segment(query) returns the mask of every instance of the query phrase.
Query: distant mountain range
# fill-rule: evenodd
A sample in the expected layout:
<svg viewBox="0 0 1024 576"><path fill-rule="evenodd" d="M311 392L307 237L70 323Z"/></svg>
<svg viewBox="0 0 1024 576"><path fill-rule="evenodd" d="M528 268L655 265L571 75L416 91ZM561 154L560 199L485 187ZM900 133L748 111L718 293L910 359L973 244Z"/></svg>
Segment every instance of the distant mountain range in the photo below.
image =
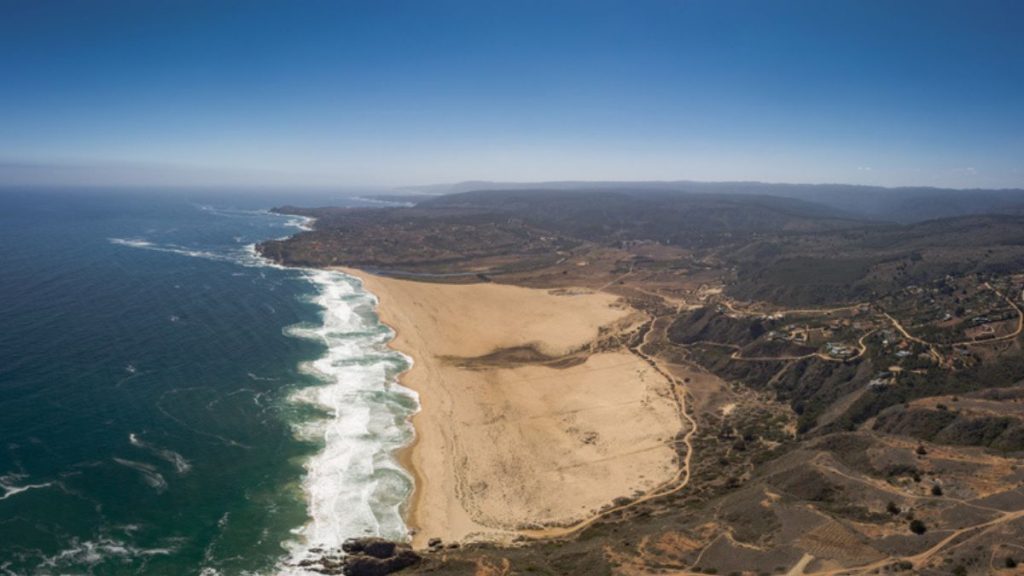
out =
<svg viewBox="0 0 1024 576"><path fill-rule="evenodd" d="M822 204L844 212L849 218L906 223L956 216L992 213L1024 213L1024 189L953 189L926 187L887 187L840 184L797 184L750 182L702 182L681 180L675 181L601 182L569 181L524 183L475 181L403 188L399 191L414 202L425 194L434 195L491 190L572 190L629 192L658 190L704 194L734 194L784 197Z"/></svg>

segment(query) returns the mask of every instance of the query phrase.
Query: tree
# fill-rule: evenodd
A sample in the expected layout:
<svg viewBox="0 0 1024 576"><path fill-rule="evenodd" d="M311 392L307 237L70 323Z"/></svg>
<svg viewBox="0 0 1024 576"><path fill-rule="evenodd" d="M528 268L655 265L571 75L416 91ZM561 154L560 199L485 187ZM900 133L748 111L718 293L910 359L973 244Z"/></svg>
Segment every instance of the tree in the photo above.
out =
<svg viewBox="0 0 1024 576"><path fill-rule="evenodd" d="M901 510L899 506L895 502L890 500L887 505L886 509L889 514L894 516L899 514Z"/></svg>
<svg viewBox="0 0 1024 576"><path fill-rule="evenodd" d="M943 491L940 485L938 484L933 484L932 489L931 487L931 492L933 496L941 496L943 495Z"/></svg>
<svg viewBox="0 0 1024 576"><path fill-rule="evenodd" d="M924 522L918 519L916 519L910 522L909 527L912 532L918 535L924 534L928 530Z"/></svg>
<svg viewBox="0 0 1024 576"><path fill-rule="evenodd" d="M1004 564L1006 568L1016 568L1018 564L1016 560L1011 556L1006 556Z"/></svg>
<svg viewBox="0 0 1024 576"><path fill-rule="evenodd" d="M763 324L760 320L756 320L749 326L749 334L751 339L755 340L762 336L767 330Z"/></svg>

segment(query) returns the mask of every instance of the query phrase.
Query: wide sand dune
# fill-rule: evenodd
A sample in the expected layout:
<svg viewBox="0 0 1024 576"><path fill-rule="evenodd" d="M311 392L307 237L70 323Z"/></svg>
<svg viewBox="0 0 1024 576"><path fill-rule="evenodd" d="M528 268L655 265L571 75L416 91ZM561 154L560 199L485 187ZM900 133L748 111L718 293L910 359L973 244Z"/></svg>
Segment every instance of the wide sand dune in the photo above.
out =
<svg viewBox="0 0 1024 576"><path fill-rule="evenodd" d="M418 438L404 458L416 477L416 492L409 513L410 523L417 531L413 544L422 545L432 536L449 540L511 538L520 527L565 524L587 517L616 498L649 490L673 478L678 466L672 442L682 423L668 381L624 346L594 353L590 348L599 336L618 332L637 322L638 315L609 294L570 290L552 291L493 284L450 285L397 280L345 269L363 279L367 289L379 297L381 319L398 331L394 347L414 357L414 368L402 377L403 383L420 393L422 409L413 419ZM571 361L545 362L575 352Z"/></svg>

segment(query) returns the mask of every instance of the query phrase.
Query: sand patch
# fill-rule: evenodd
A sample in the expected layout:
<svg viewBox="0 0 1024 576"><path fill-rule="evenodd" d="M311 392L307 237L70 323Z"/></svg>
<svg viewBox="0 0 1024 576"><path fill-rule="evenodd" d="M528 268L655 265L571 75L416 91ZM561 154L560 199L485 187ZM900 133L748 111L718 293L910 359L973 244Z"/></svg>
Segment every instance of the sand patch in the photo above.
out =
<svg viewBox="0 0 1024 576"><path fill-rule="evenodd" d="M644 361L624 348L587 355L583 361L558 365L529 363L531 356L516 352L514 362L461 364L451 358L491 357L502 350L529 348L549 358L585 349L601 334L636 322L637 315L612 295L585 291L551 291L494 284L451 285L423 283L385 278L345 270L364 279L367 289L380 299L380 318L399 332L394 345L414 358L414 368L403 376L403 383L420 393L422 410L412 419L418 436L406 459L417 479L416 494L409 513L410 522L418 531L413 543L422 546L431 536L451 540L511 537L518 528L565 524L584 518L616 499L648 491L672 479L678 468L673 441L682 424L669 382Z"/></svg>

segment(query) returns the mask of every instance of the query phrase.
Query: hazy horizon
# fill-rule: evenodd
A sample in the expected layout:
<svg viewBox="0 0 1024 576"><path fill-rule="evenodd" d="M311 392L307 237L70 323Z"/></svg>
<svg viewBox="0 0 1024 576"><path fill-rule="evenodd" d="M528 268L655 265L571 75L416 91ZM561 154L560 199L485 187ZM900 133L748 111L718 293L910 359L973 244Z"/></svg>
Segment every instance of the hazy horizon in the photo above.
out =
<svg viewBox="0 0 1024 576"><path fill-rule="evenodd" d="M303 3L248 3L244 10L222 3L113 2L72 4L43 1L8 4L0 30L0 68L6 83L0 94L0 186L152 186L395 187L471 181L742 181L976 188L1024 188L1024 108L1018 100L1024 84L1024 47L1016 37L1024 6L1011 2L621 2L523 2L496 6L465 2Z"/></svg>

